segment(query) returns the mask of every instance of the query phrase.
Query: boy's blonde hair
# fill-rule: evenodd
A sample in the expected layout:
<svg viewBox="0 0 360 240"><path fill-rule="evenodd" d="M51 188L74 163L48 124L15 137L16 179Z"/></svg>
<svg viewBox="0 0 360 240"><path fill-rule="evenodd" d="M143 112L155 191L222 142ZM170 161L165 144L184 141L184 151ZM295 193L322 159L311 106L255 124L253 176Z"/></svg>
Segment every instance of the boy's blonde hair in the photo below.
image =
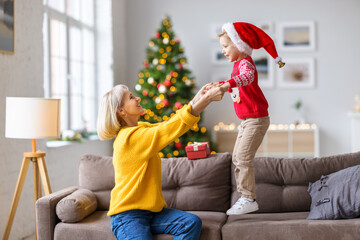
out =
<svg viewBox="0 0 360 240"><path fill-rule="evenodd" d="M228 36L227 32L224 30L222 30L222 33L216 35L219 37L219 38L223 36Z"/></svg>
<svg viewBox="0 0 360 240"><path fill-rule="evenodd" d="M123 105L122 101L125 90L129 90L127 86L123 85L117 85L104 95L101 101L98 112L97 125L97 131L98 135L101 140L111 139L111 138L115 137L120 130L121 126L119 117L117 115L117 108Z"/></svg>

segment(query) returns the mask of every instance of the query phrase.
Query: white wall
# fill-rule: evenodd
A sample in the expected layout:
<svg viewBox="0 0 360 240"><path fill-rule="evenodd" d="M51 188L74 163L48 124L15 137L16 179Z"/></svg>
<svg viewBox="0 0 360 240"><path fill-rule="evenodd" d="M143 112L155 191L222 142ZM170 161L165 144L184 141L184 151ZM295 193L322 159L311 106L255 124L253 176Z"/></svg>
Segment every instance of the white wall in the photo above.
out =
<svg viewBox="0 0 360 240"><path fill-rule="evenodd" d="M10 55L0 54L0 149L0 227L0 237L2 237L4 232L23 156L23 152L27 152L31 151L31 140L25 140L9 139L5 138L5 106L6 96L21 97L44 97L43 80L43 37L42 33L43 17L43 0L15 0L15 55ZM38 142L38 149L46 152L45 158L47 165L51 186L53 191L78 184L78 161L82 155L88 153L102 155L112 155L112 146L110 141L101 142L95 141L82 144L77 143L70 146L58 148L46 148L44 139ZM35 230L33 194L32 164L30 164L23 190L13 224L9 239L14 240L23 239L27 236L34 234ZM24 123L27 118L32 116L24 116Z"/></svg>
<svg viewBox="0 0 360 240"><path fill-rule="evenodd" d="M200 86L212 80L212 75L224 71L230 73L233 66L223 67L213 66L211 62L211 51L219 44L210 37L212 25L221 23L237 21L248 21L253 22L270 21L274 24L283 21L315 21L316 27L317 49L313 52L303 52L295 53L279 52L285 61L287 57L314 57L316 62L316 87L312 89L282 89L276 88L264 91L270 106L270 114L272 123L292 123L294 119L294 110L290 106L301 97L306 109L306 117L309 122L318 124L320 128L320 152L321 156L349 152L350 148L350 121L346 113L352 109L354 95L360 92L360 81L358 71L358 57L360 53L360 31L358 25L360 21L360 0L346 0L342 1L332 0L310 0L296 1L276 0L272 1L264 0L251 1L237 0L212 1L206 0L184 0L180 1L170 0L132 0L126 2L126 25L128 29L126 33L127 51L126 56L127 68L123 69L126 73L126 80L131 82L130 86L134 87L137 81L137 74L140 69L145 58L145 49L148 42L160 25L162 14L168 14L172 18L173 28L176 34L182 41L189 63L189 67L196 78L196 84ZM240 123L235 116L230 99L226 97L221 103L212 104L206 111L204 115L204 124L211 128L220 121L229 124L233 122Z"/></svg>

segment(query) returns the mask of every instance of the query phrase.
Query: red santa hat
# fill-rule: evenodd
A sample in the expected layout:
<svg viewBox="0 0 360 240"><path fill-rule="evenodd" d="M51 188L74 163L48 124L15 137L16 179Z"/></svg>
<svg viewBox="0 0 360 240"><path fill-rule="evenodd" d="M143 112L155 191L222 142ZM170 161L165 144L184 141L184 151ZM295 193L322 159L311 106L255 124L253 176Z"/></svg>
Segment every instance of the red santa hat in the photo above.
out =
<svg viewBox="0 0 360 240"><path fill-rule="evenodd" d="M226 23L222 26L222 30L225 31L231 40L240 51L250 56L253 49L263 48L273 57L275 61L279 66L281 68L286 64L282 62L282 59L278 55L273 40L261 29L249 23L241 22L237 22L233 23Z"/></svg>

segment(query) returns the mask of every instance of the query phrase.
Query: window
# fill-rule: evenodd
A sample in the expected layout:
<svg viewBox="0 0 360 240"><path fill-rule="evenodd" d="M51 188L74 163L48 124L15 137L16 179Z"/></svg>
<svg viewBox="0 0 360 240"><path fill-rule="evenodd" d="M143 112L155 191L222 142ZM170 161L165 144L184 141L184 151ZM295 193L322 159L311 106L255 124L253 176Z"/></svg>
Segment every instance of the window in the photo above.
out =
<svg viewBox="0 0 360 240"><path fill-rule="evenodd" d="M96 123L98 104L105 92L109 90L113 85L112 56L112 35L111 0L44 0L45 11L44 12L44 81L45 97L61 98L61 129L96 131Z"/></svg>

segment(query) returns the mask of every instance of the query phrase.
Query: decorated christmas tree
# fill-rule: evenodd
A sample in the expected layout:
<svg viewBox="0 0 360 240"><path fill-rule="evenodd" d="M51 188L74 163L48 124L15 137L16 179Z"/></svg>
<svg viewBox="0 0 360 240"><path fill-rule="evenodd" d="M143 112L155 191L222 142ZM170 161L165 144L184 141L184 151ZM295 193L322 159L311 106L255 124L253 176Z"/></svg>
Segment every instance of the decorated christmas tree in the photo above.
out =
<svg viewBox="0 0 360 240"><path fill-rule="evenodd" d="M187 67L187 61L180 39L176 37L172 29L171 21L168 16L164 16L160 28L150 40L146 52L147 55L144 61L144 67L138 74L139 80L135 87L135 94L141 98L141 105L147 112L141 117L140 121L146 121L151 123L155 123L168 120L174 115L177 110L181 108L191 100L196 93L196 87L194 83L194 78L191 74L191 72ZM177 157L186 156L185 146L191 143L198 142L211 142L210 135L205 127L202 127L199 121L199 125L196 125L190 130L174 142L169 145L160 152L160 157ZM210 145L213 151L214 146Z"/></svg>

